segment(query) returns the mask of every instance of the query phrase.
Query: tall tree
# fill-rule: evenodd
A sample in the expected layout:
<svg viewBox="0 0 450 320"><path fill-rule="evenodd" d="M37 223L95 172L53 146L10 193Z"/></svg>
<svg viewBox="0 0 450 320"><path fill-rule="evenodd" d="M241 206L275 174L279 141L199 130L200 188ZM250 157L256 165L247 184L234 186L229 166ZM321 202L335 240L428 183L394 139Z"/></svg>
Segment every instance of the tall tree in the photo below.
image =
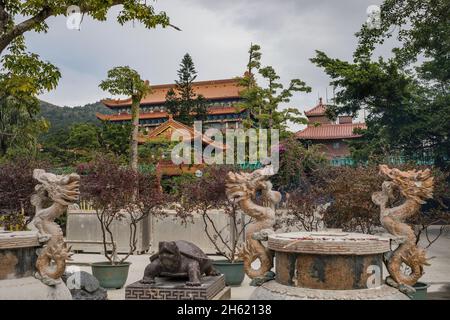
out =
<svg viewBox="0 0 450 320"><path fill-rule="evenodd" d="M142 80L138 72L127 66L116 67L108 71L107 79L101 82L100 87L102 89L109 92L114 95L124 95L131 96L132 103L131 107L132 119L132 130L130 146L130 165L133 170L137 170L138 166L138 144L139 122L139 116L140 102L145 95L151 91L150 84L146 81Z"/></svg>
<svg viewBox="0 0 450 320"><path fill-rule="evenodd" d="M450 103L450 61L447 56L450 49L450 2L446 0L386 0L381 6L381 22L379 28L370 28L365 24L357 34L358 43L352 63L328 57L325 53L318 51L312 61L324 70L331 77L333 85L337 88L336 99L337 105L330 107L330 115L349 114L355 115L364 108L367 113L367 129L364 133L364 140L351 144L353 156L363 160L384 158L394 154L415 158L431 156L435 164L441 167L448 167L450 162ZM386 39L396 35L398 43L392 51L394 56L386 60L382 58L373 59L374 49L383 44Z"/></svg>
<svg viewBox="0 0 450 320"><path fill-rule="evenodd" d="M288 121L296 123L305 123L306 119L301 116L301 112L296 108L290 107L281 109L281 103L289 103L294 92L310 92L311 88L307 86L305 82L299 79L292 79L286 89L279 81L280 79L273 67L269 66L261 68L260 60L261 58L260 47L257 45L251 45L249 52L249 61L247 67L248 69L243 78L238 78L240 83L244 88L240 93L241 97L243 98L243 102L239 104L238 109L246 109L253 117L244 123L247 127L258 126L259 128L274 129L279 129L282 134L287 131ZM258 85L253 70L257 70L259 74L266 83L265 87Z"/></svg>
<svg viewBox="0 0 450 320"><path fill-rule="evenodd" d="M196 94L193 88L193 83L197 77L197 72L191 56L186 52L180 64L180 68L177 72L178 76L178 80L175 80L175 89L171 89L167 92L166 99L166 106L171 114L180 122L190 125L196 120L206 120L208 110L204 96Z"/></svg>

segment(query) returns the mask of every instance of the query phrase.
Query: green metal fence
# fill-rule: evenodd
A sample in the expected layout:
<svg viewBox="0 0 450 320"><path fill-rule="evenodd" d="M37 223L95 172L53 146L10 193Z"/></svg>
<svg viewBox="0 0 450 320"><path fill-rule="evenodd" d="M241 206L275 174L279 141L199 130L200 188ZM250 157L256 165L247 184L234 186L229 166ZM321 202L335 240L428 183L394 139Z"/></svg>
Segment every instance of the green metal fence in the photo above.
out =
<svg viewBox="0 0 450 320"><path fill-rule="evenodd" d="M408 163L414 163L418 165L434 165L434 160L430 157L416 157L394 156L389 156L385 162L391 165L402 165ZM349 157L342 157L340 158L334 158L329 161L332 166L352 166L356 165L356 161ZM368 164L366 162L362 164Z"/></svg>

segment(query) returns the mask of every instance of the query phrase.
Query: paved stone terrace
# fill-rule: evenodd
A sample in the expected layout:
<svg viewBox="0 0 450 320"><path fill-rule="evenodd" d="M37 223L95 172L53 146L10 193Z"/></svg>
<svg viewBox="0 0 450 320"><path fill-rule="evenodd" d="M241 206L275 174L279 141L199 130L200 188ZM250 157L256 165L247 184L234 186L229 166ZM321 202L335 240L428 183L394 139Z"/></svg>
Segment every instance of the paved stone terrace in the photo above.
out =
<svg viewBox="0 0 450 320"><path fill-rule="evenodd" d="M431 266L425 266L425 275L420 279L432 285L428 290L430 299L450 299L450 232L446 231L427 251L427 257L436 257L430 260ZM128 261L132 263L129 274L126 285L132 283L141 279L145 268L149 261L149 254L143 255L135 255L130 257ZM91 269L89 263L106 260L101 254L75 254L71 265L75 264L80 266L81 270L91 273ZM246 277L241 287L231 287L231 298L245 300L249 298L255 287L249 286L250 279ZM108 290L108 298L112 300L124 300L125 292L124 288L117 290ZM431 240L437 233L437 227L433 227L430 233ZM426 243L422 238L421 245ZM387 275L386 270L383 275Z"/></svg>

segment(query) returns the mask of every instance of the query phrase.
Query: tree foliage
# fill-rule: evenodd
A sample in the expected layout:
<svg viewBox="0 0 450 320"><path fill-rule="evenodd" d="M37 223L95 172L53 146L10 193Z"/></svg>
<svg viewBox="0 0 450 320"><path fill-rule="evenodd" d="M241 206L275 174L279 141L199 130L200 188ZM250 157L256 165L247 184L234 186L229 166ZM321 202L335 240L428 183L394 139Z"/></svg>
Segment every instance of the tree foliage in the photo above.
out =
<svg viewBox="0 0 450 320"><path fill-rule="evenodd" d="M40 111L39 115L43 117L48 121L50 126L48 131L40 138L45 139L48 135L52 135L56 131L60 129L67 129L75 123L90 123L99 126L101 125L101 121L96 117L96 113L107 114L111 114L112 110L108 108L101 102L90 103L82 106L76 106L72 107L66 106L57 106L41 100L40 103Z"/></svg>
<svg viewBox="0 0 450 320"><path fill-rule="evenodd" d="M119 158L100 156L93 161L85 165L79 166L78 171L82 176L80 186L80 190L82 198L89 200L95 209L101 226L105 257L113 264L120 263L126 260L130 254L134 253L137 247L137 229L138 223L150 215L156 215L161 213L161 206L164 202L164 198L159 186L158 179L154 174L140 172L126 166L121 165ZM113 222L122 221L129 226L129 253L120 259L117 256L117 248L113 230ZM111 242L111 247L107 246Z"/></svg>
<svg viewBox="0 0 450 320"><path fill-rule="evenodd" d="M108 11L112 6L122 5L122 8L117 17L117 21L122 25L130 21L139 21L147 28L154 28L158 26L164 27L171 26L169 19L165 12L156 12L152 5L138 0L56 0L49 1L35 0L29 0L25 1L19 0L0 1L0 53L24 34L29 31L42 32L48 32L47 19L52 16L66 15L69 6L76 5L80 7L81 12L99 21L106 21Z"/></svg>
<svg viewBox="0 0 450 320"><path fill-rule="evenodd" d="M274 68L270 66L262 67L260 61L262 55L260 51L260 45L252 44L249 50L249 58L247 66L247 71L243 77L239 78L239 83L244 89L239 93L244 101L237 106L239 110L245 109L248 113L248 118L244 121L244 125L248 128L255 127L270 129L279 129L283 134L287 129L289 121L296 123L306 123L306 119L301 116L301 112L296 108L292 107L285 108L281 108L282 104L289 103L291 98L295 92L310 92L311 88L307 86L305 82L299 79L292 79L287 88L284 87ZM257 71L267 85L264 87L259 86L253 70Z"/></svg>
<svg viewBox="0 0 450 320"><path fill-rule="evenodd" d="M307 191L308 187L305 183L311 174L320 169L327 166L328 162L319 146L310 146L306 148L297 140L295 136L291 136L281 142L279 148L280 161L279 164L279 171L272 179L275 189L285 193L299 188Z"/></svg>
<svg viewBox="0 0 450 320"><path fill-rule="evenodd" d="M345 231L352 232L374 233L378 231L380 226L380 210L371 199L372 193L380 190L385 177L379 174L378 166L337 167L323 166L309 172L303 176L301 185L294 189L289 191L286 207L286 212L277 223L279 227L312 231L316 231L321 228L340 228ZM450 200L448 196L449 184L446 180L449 175L436 168L432 168L435 184L433 198L428 200L421 208L420 213L412 218L409 222L419 226L418 233L426 233L429 226L433 224L440 223L447 225L450 220L449 210ZM405 200L401 195L397 187L394 192L397 198L388 205L391 207L402 204ZM399 166L399 170L425 169L414 165Z"/></svg>
<svg viewBox="0 0 450 320"><path fill-rule="evenodd" d="M31 203L31 196L34 192L34 188L37 183L33 177L33 170L37 168L46 169L50 166L47 162L39 161L29 158L21 157L0 163L0 215L7 215L15 218L9 220L17 221L23 214L28 222L34 217L35 211Z"/></svg>
<svg viewBox="0 0 450 320"><path fill-rule="evenodd" d="M44 132L48 129L48 124L43 118L39 116L39 104L38 95L55 88L61 75L58 69L49 63L41 60L37 54L28 53L24 51L23 38L21 42L17 41L16 45L11 47L11 52L1 57L0 82L0 158L10 152L30 151L35 154L37 150L37 134Z"/></svg>
<svg viewBox="0 0 450 320"><path fill-rule="evenodd" d="M102 89L114 95L122 95L131 96L132 103L131 106L131 118L132 128L130 140L130 165L132 169L137 170L138 166L138 150L139 116L140 103L143 97L151 91L149 83L141 79L141 77L137 71L127 66L116 67L108 71L107 79L101 82L99 86Z"/></svg>
<svg viewBox="0 0 450 320"><path fill-rule="evenodd" d="M247 224L240 213L238 204L233 200L228 198L225 193L225 177L228 172L237 170L233 166L222 165L218 166L208 166L204 171L201 177L196 177L184 178L172 196L179 204L176 208L177 216L186 223L193 215L198 215L202 218L204 231L208 239L216 249L218 253L231 262L236 261L239 248L246 225ZM229 217L229 222L225 228L221 228L213 216L216 210L222 210L224 214Z"/></svg>
<svg viewBox="0 0 450 320"><path fill-rule="evenodd" d="M97 154L110 154L122 159L123 164L127 162L129 157L129 147L123 142L128 140L130 136L131 128L130 124L116 124L107 122L103 122L99 125L89 123L74 123L68 128L63 129L61 128L45 136L41 143L39 157L44 159L56 166L73 166L83 162L88 162L94 159Z"/></svg>
<svg viewBox="0 0 450 320"><path fill-rule="evenodd" d="M358 46L355 51L353 63L330 58L325 53L318 51L312 62L325 70L332 80L331 84L336 87L336 105L330 106L329 113L333 116L340 114L356 114L363 109L367 112L367 131L360 132L365 134L364 140L350 144L354 155L359 160L377 159L381 161L390 155L398 154L413 158L431 157L434 163L442 168L448 167L450 158L450 89L449 83L450 66L448 55L450 47L450 3L445 0L385 0L381 7L381 27L376 29L364 25L357 34ZM374 49L383 44L385 40L395 36L398 43L393 50L393 57L388 59L381 58L373 59Z"/></svg>

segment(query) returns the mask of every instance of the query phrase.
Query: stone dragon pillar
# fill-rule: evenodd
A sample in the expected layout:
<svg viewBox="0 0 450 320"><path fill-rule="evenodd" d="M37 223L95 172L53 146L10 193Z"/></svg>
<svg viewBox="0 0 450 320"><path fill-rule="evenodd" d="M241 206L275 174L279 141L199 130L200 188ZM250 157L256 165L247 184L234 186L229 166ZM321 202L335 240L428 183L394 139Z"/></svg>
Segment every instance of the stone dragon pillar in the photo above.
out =
<svg viewBox="0 0 450 320"><path fill-rule="evenodd" d="M380 173L391 179L383 182L381 191L373 193L372 197L372 201L380 207L380 219L381 223L385 229L399 240L400 244L397 249L385 255L385 262L390 275L385 282L391 285L406 293L415 291L412 287L424 273L423 267L428 264L424 249L420 248L416 245L416 236L411 226L404 221L418 214L421 206L427 198L432 198L434 182L430 169L420 170L401 171L395 168L391 169L386 165L379 165ZM394 192L396 188L404 198L403 204L393 207L389 207L389 203L395 199ZM407 274L404 270L403 265L408 266L410 270Z"/></svg>

